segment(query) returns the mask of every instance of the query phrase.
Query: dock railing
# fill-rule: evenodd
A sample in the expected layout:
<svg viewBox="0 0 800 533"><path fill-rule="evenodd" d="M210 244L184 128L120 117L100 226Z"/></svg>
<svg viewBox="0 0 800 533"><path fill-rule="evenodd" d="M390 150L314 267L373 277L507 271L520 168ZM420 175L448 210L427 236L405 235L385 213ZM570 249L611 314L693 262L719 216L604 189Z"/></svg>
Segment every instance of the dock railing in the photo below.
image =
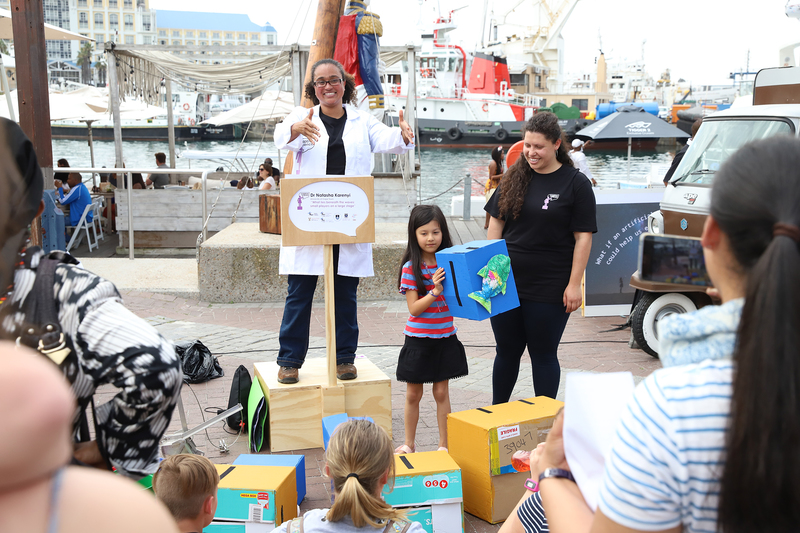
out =
<svg viewBox="0 0 800 533"><path fill-rule="evenodd" d="M69 167L68 171L82 174L87 173L117 174L127 174L127 184L132 184L132 174L136 173L144 175L160 174L188 176L199 176L202 181L202 215L203 219L202 236L202 241L207 240L207 231L209 216L207 198L207 175L215 171L210 170L190 169L161 169L145 168L141 169L131 168L120 169L116 168ZM124 187L125 179L122 185L116 189L127 189L128 213L128 241L129 259L134 260L134 234L132 200L132 187ZM112 210L108 209L108 215L112 216Z"/></svg>

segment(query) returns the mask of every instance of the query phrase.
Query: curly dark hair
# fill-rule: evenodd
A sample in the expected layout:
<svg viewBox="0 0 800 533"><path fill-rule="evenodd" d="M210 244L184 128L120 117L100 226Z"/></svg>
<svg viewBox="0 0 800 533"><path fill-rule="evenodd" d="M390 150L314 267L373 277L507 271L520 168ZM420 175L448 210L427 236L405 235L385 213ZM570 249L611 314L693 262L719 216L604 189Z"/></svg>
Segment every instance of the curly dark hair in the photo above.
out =
<svg viewBox="0 0 800 533"><path fill-rule="evenodd" d="M305 96L312 101L314 105L319 105L320 102L316 96L314 82L314 75L318 66L325 64L329 64L334 66L340 71L345 84L343 99L343 103L348 103L356 105L357 93L354 76L346 72L341 63L333 59L323 59L318 61L312 66L310 80L305 86Z"/></svg>
<svg viewBox="0 0 800 533"><path fill-rule="evenodd" d="M529 183L536 173L531 167L525 157L521 155L513 165L507 171L498 190L499 196L498 204L500 215L503 219L516 219L520 214ZM561 142L557 149L556 158L562 165L574 166L567 147L567 141L563 131L559 125L556 115L550 112L540 112L533 115L525 125L524 132L540 133L548 140L554 144L561 139Z"/></svg>

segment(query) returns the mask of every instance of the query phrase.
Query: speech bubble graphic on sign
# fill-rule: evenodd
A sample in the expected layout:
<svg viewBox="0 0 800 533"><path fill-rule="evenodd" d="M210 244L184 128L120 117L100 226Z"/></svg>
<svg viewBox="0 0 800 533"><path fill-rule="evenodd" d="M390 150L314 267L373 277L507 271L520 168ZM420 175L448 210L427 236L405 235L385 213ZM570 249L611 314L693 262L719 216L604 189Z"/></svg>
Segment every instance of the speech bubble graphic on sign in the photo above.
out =
<svg viewBox="0 0 800 533"><path fill-rule="evenodd" d="M367 220L369 213L369 200L364 190L352 183L333 181L321 181L306 185L297 191L292 197L289 203L288 212L291 222L300 230L310 232L334 232L355 237L357 228Z"/></svg>

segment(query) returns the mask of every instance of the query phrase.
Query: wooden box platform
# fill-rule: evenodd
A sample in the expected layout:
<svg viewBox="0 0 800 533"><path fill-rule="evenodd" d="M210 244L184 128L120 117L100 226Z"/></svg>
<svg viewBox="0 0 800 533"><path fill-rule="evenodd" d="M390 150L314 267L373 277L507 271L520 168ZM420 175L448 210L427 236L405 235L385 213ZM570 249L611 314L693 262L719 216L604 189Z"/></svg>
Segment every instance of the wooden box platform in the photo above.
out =
<svg viewBox="0 0 800 533"><path fill-rule="evenodd" d="M268 405L268 417L269 445L271 453L278 452L323 447L322 417L346 411L349 416L369 416L377 424L385 429L391 438L392 432L391 396L391 379L366 358L357 358L355 364L358 370L358 378L347 381L337 380L338 387L327 388L327 362L325 358L307 358L300 370L298 383L289 385L277 383L278 366L273 362L254 363L255 375L261 386Z"/></svg>

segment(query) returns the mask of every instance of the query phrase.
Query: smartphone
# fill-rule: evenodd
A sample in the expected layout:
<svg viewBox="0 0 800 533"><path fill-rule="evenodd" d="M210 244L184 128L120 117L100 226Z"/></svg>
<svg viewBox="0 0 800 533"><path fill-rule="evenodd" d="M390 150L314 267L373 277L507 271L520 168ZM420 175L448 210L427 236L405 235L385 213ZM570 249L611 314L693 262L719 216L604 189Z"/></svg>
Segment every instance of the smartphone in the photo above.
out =
<svg viewBox="0 0 800 533"><path fill-rule="evenodd" d="M691 237L671 236L647 233L641 234L638 259L638 271L642 280L655 282L702 286L713 286L706 269L702 246L699 238Z"/></svg>

